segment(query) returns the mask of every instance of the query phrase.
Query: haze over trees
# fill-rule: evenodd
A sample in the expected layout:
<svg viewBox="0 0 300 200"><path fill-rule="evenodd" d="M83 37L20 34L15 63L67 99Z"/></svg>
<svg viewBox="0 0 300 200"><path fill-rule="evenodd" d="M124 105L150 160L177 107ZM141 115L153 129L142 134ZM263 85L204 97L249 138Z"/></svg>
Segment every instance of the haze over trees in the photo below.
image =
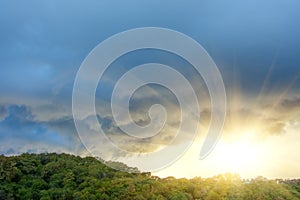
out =
<svg viewBox="0 0 300 200"><path fill-rule="evenodd" d="M127 173L109 168L98 160L90 157L82 158L78 156L63 154L48 153L50 154L23 154L19 156L8 157L0 155L0 199L92 199L137 199L141 200L146 199L166 199L175 200L180 199L223 200L230 199L234 200L243 199L250 200L261 199L274 200L289 199L293 200L300 199L300 180L270 180L260 177L250 180L242 180L237 174L224 174L209 178L204 178L196 177L192 179L177 179L173 177L161 178L155 176L151 176L151 173L145 173L137 172L137 169L131 168L135 173ZM114 163L114 165L127 168L127 166L121 163Z"/></svg>

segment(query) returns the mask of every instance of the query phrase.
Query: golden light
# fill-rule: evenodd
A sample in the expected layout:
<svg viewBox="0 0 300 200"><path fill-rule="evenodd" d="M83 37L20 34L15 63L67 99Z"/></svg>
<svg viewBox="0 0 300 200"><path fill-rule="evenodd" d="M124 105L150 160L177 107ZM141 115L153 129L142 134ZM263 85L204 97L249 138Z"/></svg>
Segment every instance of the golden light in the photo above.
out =
<svg viewBox="0 0 300 200"><path fill-rule="evenodd" d="M262 162L260 155L260 145L246 138L242 138L234 141L220 141L216 148L213 156L215 164L223 171L239 173L243 173L248 172L252 170L254 166Z"/></svg>
<svg viewBox="0 0 300 200"><path fill-rule="evenodd" d="M160 171L154 173L154 174L162 177L173 176L179 178L183 177L192 178L196 176L207 177L211 177L218 174L231 173L237 173L243 178L254 178L261 175L268 178L273 178L284 177L288 178L295 177L295 174L299 174L299 166L298 162L300 157L297 153L291 154L291 152L296 152L299 147L299 142L300 136L294 127L287 127L288 134L282 135L273 135L266 138L260 136L264 127L250 123L241 127L241 124L237 125L233 128L226 129L227 132L223 135L210 155L206 158L202 160L198 159L197 155L199 155L199 148L202 144L203 138L199 138L186 153L185 155L172 165Z"/></svg>
<svg viewBox="0 0 300 200"><path fill-rule="evenodd" d="M245 174L253 174L253 169L257 169L264 161L264 151L263 144L258 140L256 138L260 131L258 127L253 124L246 126L237 126L233 129L228 129L226 130L232 133L228 134L224 133L224 135L232 135L232 137L225 137L220 140L215 149L212 156L212 160L214 165L218 166L218 171Z"/></svg>

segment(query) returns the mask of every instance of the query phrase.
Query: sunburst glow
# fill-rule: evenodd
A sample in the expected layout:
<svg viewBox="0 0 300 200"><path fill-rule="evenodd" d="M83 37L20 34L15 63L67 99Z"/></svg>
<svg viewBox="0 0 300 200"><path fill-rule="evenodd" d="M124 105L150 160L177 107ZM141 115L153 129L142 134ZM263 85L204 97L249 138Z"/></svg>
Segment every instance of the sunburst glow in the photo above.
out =
<svg viewBox="0 0 300 200"><path fill-rule="evenodd" d="M250 172L254 166L261 164L263 160L260 155L261 147L259 143L254 141L251 136L255 134L252 129L243 133L242 132L242 137L234 140L228 141L221 141L217 146L213 155L215 164L219 169L223 171L234 172L238 173L239 172L245 173L246 172Z"/></svg>

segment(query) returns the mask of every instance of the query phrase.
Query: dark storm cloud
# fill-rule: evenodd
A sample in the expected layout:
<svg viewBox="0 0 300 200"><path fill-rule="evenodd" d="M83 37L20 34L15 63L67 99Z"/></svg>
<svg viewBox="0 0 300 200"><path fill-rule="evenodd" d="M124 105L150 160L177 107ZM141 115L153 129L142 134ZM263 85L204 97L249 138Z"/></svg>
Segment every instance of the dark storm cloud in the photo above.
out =
<svg viewBox="0 0 300 200"><path fill-rule="evenodd" d="M3 147L9 147L10 151L16 152L34 150L39 151L39 148L43 149L47 152L47 148L53 146L55 147L60 146L61 149L77 151L81 149L75 149L78 148L82 148L79 142L74 133L74 127L73 120L60 119L60 120L44 122L40 121L36 121L29 108L25 106L10 105L8 108L8 112L6 117L0 123L0 129L1 147L0 152L5 153ZM32 145L26 149L24 146L28 145L28 144Z"/></svg>
<svg viewBox="0 0 300 200"><path fill-rule="evenodd" d="M49 129L54 130L59 133L61 134L65 134L67 136L76 138L77 136L77 132L75 127L73 118L71 117L63 117L61 118L48 121L40 121L39 123L43 124Z"/></svg>
<svg viewBox="0 0 300 200"><path fill-rule="evenodd" d="M5 118L7 114L7 110L6 106L0 105L0 121Z"/></svg>
<svg viewBox="0 0 300 200"><path fill-rule="evenodd" d="M229 114L234 115L239 117L239 123L244 124L251 124L252 128L255 129L257 125L259 130L255 130L258 137L265 137L271 135L277 135L285 133L284 129L290 119L285 116L281 115L279 110L273 110L271 115L268 111L261 108L261 110L260 111L256 111L247 109L240 109ZM226 123L225 124L224 129L226 130L227 134L231 134L230 131L234 127L230 126L230 122ZM230 117L228 117L229 122L230 121ZM243 132L242 132L238 134L243 134ZM236 123L236 118L235 120L233 119Z"/></svg>
<svg viewBox="0 0 300 200"><path fill-rule="evenodd" d="M234 131L237 127L243 127L244 124L248 129L253 128L255 133L258 138L274 135L288 134L288 131L287 127L293 124L298 124L300 121L300 98L284 98L279 101L277 97L270 101L266 101L262 104L255 105L255 108L248 107L232 109L227 111L227 118L224 127L224 134L230 135L234 134L238 134L242 135L244 132Z"/></svg>
<svg viewBox="0 0 300 200"><path fill-rule="evenodd" d="M124 133L118 128L118 127L114 121L112 117L108 116L102 117L99 115L97 115L97 119L102 129L103 129L104 133L109 134L114 134L119 135Z"/></svg>
<svg viewBox="0 0 300 200"><path fill-rule="evenodd" d="M286 109L290 110L295 111L294 109L299 109L300 107L300 98L294 98L292 99L286 99L281 102L280 106L281 106L285 109Z"/></svg>
<svg viewBox="0 0 300 200"><path fill-rule="evenodd" d="M300 32L298 24L300 18L297 9L299 2L295 1L267 1L262 2L256 1L242 3L238 1L220 2L219 4L211 2L196 2L186 3L182 5L157 2L142 4L137 3L130 6L121 6L117 3L90 2L82 4L70 1L64 2L55 1L49 2L39 2L33 1L19 2L17 7L14 3L1 2L0 22L2 29L0 36L1 45L0 54L2 70L0 82L7 87L0 87L1 91L20 93L24 89L27 94L51 96L49 89L56 88L67 79L69 83L73 82L76 71L80 63L91 49L101 41L111 35L120 31L135 27L150 26L159 26L171 28L181 31L193 37L204 45L217 63L225 77L230 75L234 64L238 68L244 89L255 90L260 87L271 64L276 60L271 79L271 83L286 82L295 74L291 72L298 69L299 57L295 52L299 52L300 41L298 36ZM177 15L174 13L182 13L184 9L184 15ZM230 83L230 79L224 79ZM287 73L283 77L282 73Z"/></svg>

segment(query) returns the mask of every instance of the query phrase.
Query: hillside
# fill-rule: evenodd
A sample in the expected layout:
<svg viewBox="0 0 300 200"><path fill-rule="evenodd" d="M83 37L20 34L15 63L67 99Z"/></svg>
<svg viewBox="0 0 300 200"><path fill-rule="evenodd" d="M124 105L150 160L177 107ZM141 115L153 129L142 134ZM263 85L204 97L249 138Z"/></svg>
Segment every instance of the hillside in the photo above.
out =
<svg viewBox="0 0 300 200"><path fill-rule="evenodd" d="M108 167L96 159L91 157L83 158L71 155L50 153L51 154L23 154L19 156L7 157L0 155L0 199L107 199L211 199L215 200L222 199L247 199L251 200L256 199L300 199L300 180L268 180L261 177L251 180L241 180L238 175L230 174L226 174L204 179L199 177L191 179L177 179L170 177L161 179L161 178L153 176L149 173L138 173L131 174L115 170Z"/></svg>

